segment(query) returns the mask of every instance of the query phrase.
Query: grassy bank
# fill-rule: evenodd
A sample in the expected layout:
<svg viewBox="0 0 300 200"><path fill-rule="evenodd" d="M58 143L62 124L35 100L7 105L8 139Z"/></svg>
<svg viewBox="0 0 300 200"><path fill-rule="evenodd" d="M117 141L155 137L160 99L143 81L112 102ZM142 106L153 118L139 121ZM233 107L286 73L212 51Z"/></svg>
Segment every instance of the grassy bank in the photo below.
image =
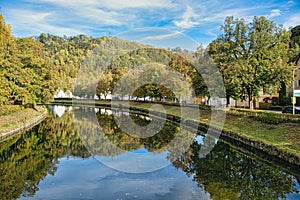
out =
<svg viewBox="0 0 300 200"><path fill-rule="evenodd" d="M287 160L290 160L289 155L290 154L298 157L300 162L300 121L296 119L300 117L292 117L287 115L277 114L268 114L260 111L256 113L251 113L245 114L245 111L238 111L234 110L225 113L221 113L225 111L215 111L213 115L220 114L225 114L226 116L224 124L220 123L215 123L212 125L223 129L224 135L231 137L235 137L237 136L250 145L253 145L270 154L278 156ZM198 119L201 124L209 125L211 121L211 110L200 108L200 120L198 116L197 109L190 107L186 107L185 112L190 114L186 118L193 120ZM181 109L179 106L167 105L162 105L166 111L166 113L177 116L181 116ZM149 103L134 102L130 102L130 106L142 109L150 109L153 104ZM105 101L95 102L100 105L110 105L110 102ZM90 101L91 105L95 103L94 101ZM118 105L118 102L113 102L113 104ZM291 119L293 120L284 120L287 118Z"/></svg>
<svg viewBox="0 0 300 200"><path fill-rule="evenodd" d="M249 144L252 141L257 142L261 142L267 145L276 147L273 150L277 149L287 153L290 153L300 157L300 124L295 122L284 122L277 124L266 123L258 120L254 118L245 116L239 116L230 112L227 112L225 122L223 126L224 133L225 132L233 133L242 137L249 140ZM211 114L211 110L200 110L200 123L208 125L210 122ZM177 116L180 116L180 107L175 107L165 106L167 113ZM190 119L194 119L195 113L195 109L191 108L186 108L190 114L189 117ZM145 108L150 107L150 105L137 104L133 106ZM221 124L213 124L221 129ZM222 110L217 112L223 112ZM267 152L271 154L273 152Z"/></svg>
<svg viewBox="0 0 300 200"><path fill-rule="evenodd" d="M15 129L16 130L21 129L24 127L28 127L30 124L35 122L47 114L47 109L43 106L37 106L35 109L31 108L24 108L20 106L16 105L14 106L1 106L0 109L0 114L1 112L0 119L0 136L3 137L9 133L13 133Z"/></svg>

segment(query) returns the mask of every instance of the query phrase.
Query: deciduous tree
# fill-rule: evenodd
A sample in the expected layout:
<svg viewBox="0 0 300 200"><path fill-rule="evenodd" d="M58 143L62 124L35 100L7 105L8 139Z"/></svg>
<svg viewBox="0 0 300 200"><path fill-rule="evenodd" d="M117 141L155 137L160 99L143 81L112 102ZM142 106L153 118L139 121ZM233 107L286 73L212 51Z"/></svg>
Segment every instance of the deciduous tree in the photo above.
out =
<svg viewBox="0 0 300 200"><path fill-rule="evenodd" d="M224 34L221 35L208 46L209 53L219 68L225 84L227 95L236 99L244 100L248 99L249 106L253 109L253 100L259 96L259 92L263 91L270 94L275 92L280 88L282 80L286 82L291 81L292 65L288 63L290 50L289 45L290 37L290 33L280 26L278 26L273 22L268 20L264 17L254 17L251 23L247 23L242 19L235 19L232 17L226 17L224 25L220 27Z"/></svg>

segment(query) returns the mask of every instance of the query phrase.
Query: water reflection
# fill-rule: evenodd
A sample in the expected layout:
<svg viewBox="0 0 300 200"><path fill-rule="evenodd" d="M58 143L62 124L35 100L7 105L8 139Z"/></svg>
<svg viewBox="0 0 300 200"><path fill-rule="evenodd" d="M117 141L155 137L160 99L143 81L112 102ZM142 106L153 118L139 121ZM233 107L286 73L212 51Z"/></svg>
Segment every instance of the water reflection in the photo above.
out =
<svg viewBox="0 0 300 200"><path fill-rule="evenodd" d="M168 121L163 121L159 118L146 116L140 114L124 112L120 110L116 110L100 109L95 118L91 113L89 108L79 108L74 110L75 118L75 124L77 125L77 129L87 149L100 161L110 167L125 172L138 173L149 172L163 168L170 164L166 154L167 151L180 151L182 147L188 147L192 140L198 130L190 131L181 129L179 124ZM129 121L133 121L137 126L132 126L128 125L125 130L116 123L116 119L123 124ZM148 150L138 154L137 151L142 149ZM153 135L148 133L157 133ZM148 134L148 138L144 136ZM137 128L138 126L142 128Z"/></svg>
<svg viewBox="0 0 300 200"><path fill-rule="evenodd" d="M200 149L204 146L204 136L195 136L192 130L181 130L178 124L167 121L163 129L157 135L147 138L142 138L123 132L114 122L112 112L119 112L120 116L125 115L132 118L137 124L146 125L154 119L141 115L124 113L103 108L96 109L92 108L86 109L75 108L72 110L68 109L60 118L52 114L47 117L45 121L32 129L0 143L0 199L32 198L37 199L154 199L276 199L284 198L291 199L299 199L299 195L292 191L299 189L299 185L297 180L298 174L287 173L285 169L267 164L233 149L229 145L219 141L214 148L206 157L202 158L199 154ZM100 157L110 162L112 158L118 160L120 165L137 156L143 156L152 154L159 156L171 165L151 173L133 174L113 170L98 162L95 158ZM86 131L91 131L99 127L89 122L89 117L97 112L97 121L105 135L94 134L94 138L90 136L85 138L78 134L75 121L74 112L81 112L86 120L79 123L83 123ZM167 146L174 137L179 132L184 134L190 139L177 141L177 146ZM86 149L86 139L90 145L99 144L92 154ZM131 167L141 167L132 161ZM109 146L112 142L117 148L113 149ZM209 142L216 143L215 139Z"/></svg>
<svg viewBox="0 0 300 200"><path fill-rule="evenodd" d="M197 153L199 150L199 145L195 143L191 145L189 149L179 158L178 157L172 158L172 154L170 157L173 161L174 166L183 170L197 182L199 187L210 193L212 199L274 199L285 198L287 194L291 193L295 185L294 181L294 177L278 168L273 167L249 158L249 157L231 149L229 145L221 142L215 146L213 151L208 154L205 158L200 159Z"/></svg>
<svg viewBox="0 0 300 200"><path fill-rule="evenodd" d="M46 118L40 125L36 126L32 129L0 143L0 184L1 182L0 195L1 199L14 199L20 196L33 196L39 188L38 186L41 179L42 179L48 175L56 175L58 159L64 157L77 157L86 158L90 156L89 152L84 147L79 137L74 130L70 113L68 113L62 118L54 118L53 115Z"/></svg>

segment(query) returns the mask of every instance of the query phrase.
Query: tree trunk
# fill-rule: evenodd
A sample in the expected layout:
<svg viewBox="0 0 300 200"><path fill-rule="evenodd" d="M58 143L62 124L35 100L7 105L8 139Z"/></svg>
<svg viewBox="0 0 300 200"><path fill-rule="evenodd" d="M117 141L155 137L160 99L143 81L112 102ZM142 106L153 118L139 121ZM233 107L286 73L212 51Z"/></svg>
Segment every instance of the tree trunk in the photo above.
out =
<svg viewBox="0 0 300 200"><path fill-rule="evenodd" d="M210 97L209 95L206 103L206 105L210 105L209 100L210 102Z"/></svg>
<svg viewBox="0 0 300 200"><path fill-rule="evenodd" d="M286 105L286 86L285 82L281 82L281 88L279 92L279 105L282 106Z"/></svg>
<svg viewBox="0 0 300 200"><path fill-rule="evenodd" d="M253 110L254 109L253 104L253 96L252 95L253 93L250 88L247 89L248 101L249 109Z"/></svg>
<svg viewBox="0 0 300 200"><path fill-rule="evenodd" d="M226 95L226 107L230 107L230 95Z"/></svg>
<svg viewBox="0 0 300 200"><path fill-rule="evenodd" d="M101 95L100 94L96 94L99 99L100 101L101 99Z"/></svg>
<svg viewBox="0 0 300 200"><path fill-rule="evenodd" d="M249 98L248 99L249 109L253 110L254 108L253 103L253 99L251 95L247 97Z"/></svg>

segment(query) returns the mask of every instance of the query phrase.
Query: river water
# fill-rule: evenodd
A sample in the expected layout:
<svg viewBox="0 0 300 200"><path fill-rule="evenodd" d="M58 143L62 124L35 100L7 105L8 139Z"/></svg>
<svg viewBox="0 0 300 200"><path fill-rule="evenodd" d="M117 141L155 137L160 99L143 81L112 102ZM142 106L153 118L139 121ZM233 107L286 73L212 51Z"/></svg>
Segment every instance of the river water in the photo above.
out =
<svg viewBox="0 0 300 200"><path fill-rule="evenodd" d="M281 164L275 164L216 139L207 140L208 135L188 127L182 127L177 123L141 114L124 112L107 108L98 108L51 106L49 115L43 122L29 130L19 134L0 143L0 199L124 199L181 199L185 200L192 199L234 199L300 199L299 186L300 175L297 170ZM142 128L137 130L136 126L120 128L120 123L126 124L129 119ZM202 156L201 151L208 143L215 147L207 154Z"/></svg>

